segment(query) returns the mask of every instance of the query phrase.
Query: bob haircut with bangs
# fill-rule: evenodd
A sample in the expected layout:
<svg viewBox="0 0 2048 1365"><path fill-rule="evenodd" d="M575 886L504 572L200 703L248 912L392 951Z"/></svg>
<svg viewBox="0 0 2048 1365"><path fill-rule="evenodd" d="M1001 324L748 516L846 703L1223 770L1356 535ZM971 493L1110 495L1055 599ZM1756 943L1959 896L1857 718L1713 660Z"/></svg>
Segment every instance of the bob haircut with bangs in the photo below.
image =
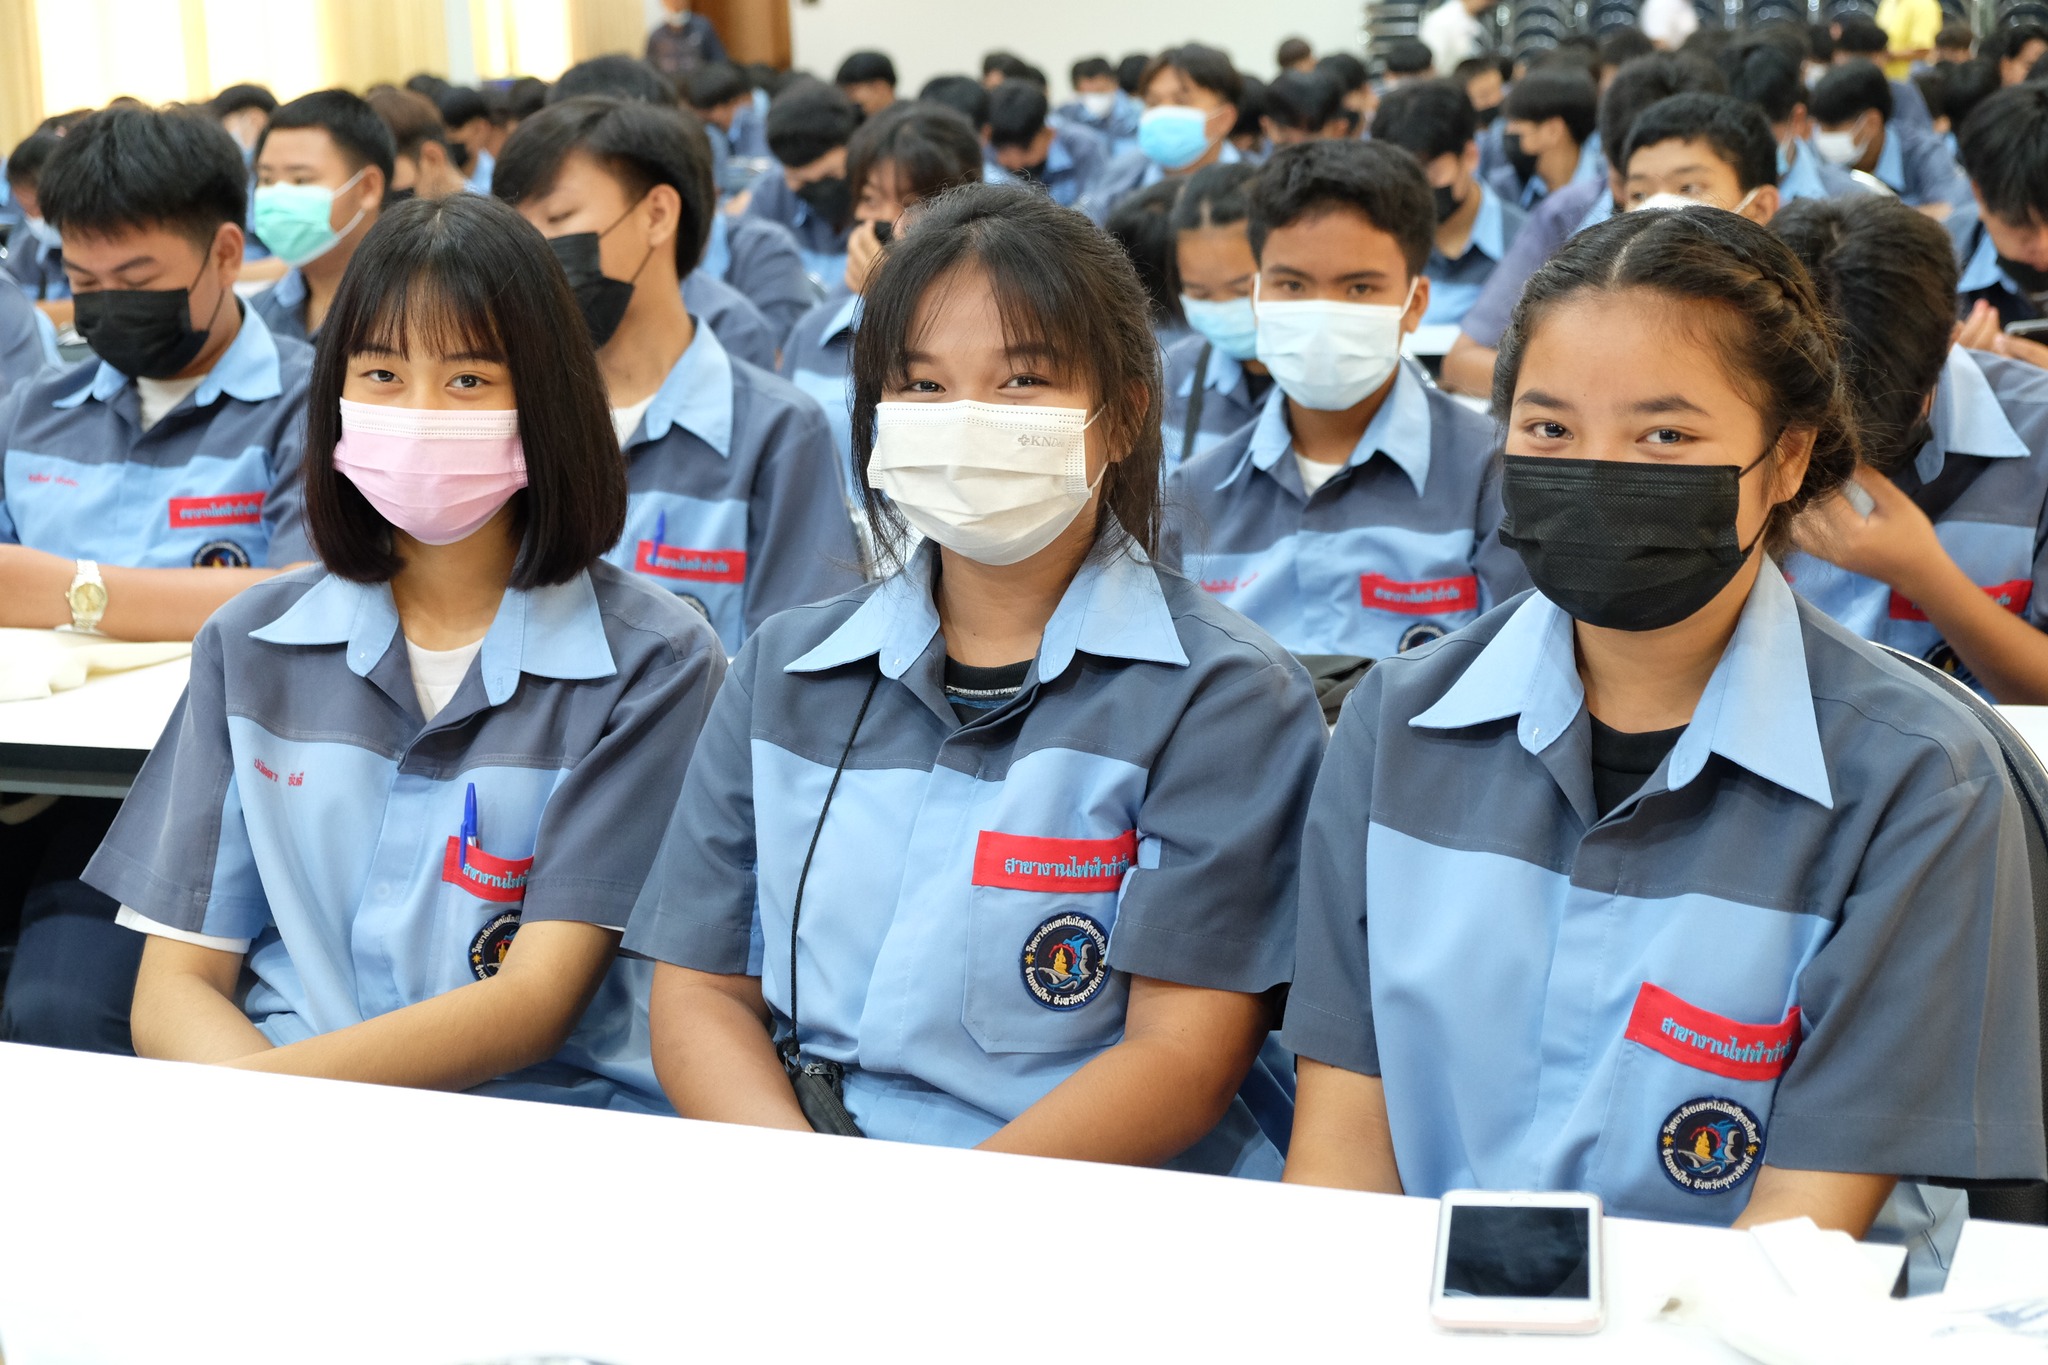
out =
<svg viewBox="0 0 2048 1365"><path fill-rule="evenodd" d="M1123 453L1103 473L1098 532L1108 520L1155 558L1161 523L1161 381L1147 295L1117 242L1078 213L1059 206L1041 192L1024 186L974 183L946 191L924 203L886 250L868 291L852 354L852 440L864 513L885 564L895 560L908 528L894 504L866 483L876 432L876 406L884 392L903 381L925 304L978 270L990 281L1011 353L1039 352L1057 378L1089 390L1108 450Z"/></svg>
<svg viewBox="0 0 2048 1365"><path fill-rule="evenodd" d="M309 392L304 473L307 518L315 550L331 573L363 584L387 581L402 567L390 524L332 462L341 431L339 403L352 357L370 354L402 355L412 346L450 357L468 356L505 365L515 396L529 485L511 500L521 543L509 586L522 590L568 582L616 543L625 525L626 477L593 347L563 272L541 234L504 202L463 193L440 200L411 200L386 211L367 235L348 266L318 341Z"/></svg>

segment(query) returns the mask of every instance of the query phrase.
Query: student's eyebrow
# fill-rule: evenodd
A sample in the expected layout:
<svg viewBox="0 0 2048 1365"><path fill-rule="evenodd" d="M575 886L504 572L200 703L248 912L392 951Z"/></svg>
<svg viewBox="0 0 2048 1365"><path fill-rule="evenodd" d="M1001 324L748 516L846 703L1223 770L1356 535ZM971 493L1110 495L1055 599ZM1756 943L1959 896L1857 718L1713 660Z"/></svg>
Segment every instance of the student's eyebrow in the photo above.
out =
<svg viewBox="0 0 2048 1365"><path fill-rule="evenodd" d="M1013 364L1033 363L1043 364L1056 359L1056 354L1052 347L1042 342L1024 341L1006 348L1006 358Z"/></svg>
<svg viewBox="0 0 2048 1365"><path fill-rule="evenodd" d="M1633 180L1638 179L1665 178L1673 176L1698 173L1709 169L1711 164L1702 160L1669 168L1664 171L1661 177L1653 177L1647 172L1631 174L1629 178Z"/></svg>
<svg viewBox="0 0 2048 1365"><path fill-rule="evenodd" d="M935 357L929 353L921 351L906 351L903 356L903 363L907 366L934 364Z"/></svg>
<svg viewBox="0 0 2048 1365"><path fill-rule="evenodd" d="M1641 401L1630 406L1629 412L1635 415L1654 415L1672 413L1686 413L1701 416L1709 416L1706 410L1680 395L1670 394Z"/></svg>
<svg viewBox="0 0 2048 1365"><path fill-rule="evenodd" d="M504 363L504 357L498 353L472 350L443 354L442 361L449 363L487 363L500 364Z"/></svg>
<svg viewBox="0 0 2048 1365"><path fill-rule="evenodd" d="M1575 411L1575 406L1567 400L1543 391L1530 390L1518 396L1515 400L1515 407L1529 406L1567 412Z"/></svg>
<svg viewBox="0 0 2048 1365"><path fill-rule="evenodd" d="M1377 269L1368 269L1357 271L1347 272L1337 277L1338 282L1377 280L1383 280L1389 278L1388 273Z"/></svg>
<svg viewBox="0 0 2048 1365"><path fill-rule="evenodd" d="M160 264L153 256L143 255L101 271L95 271L66 257L62 258L62 262L65 267L86 274L100 275L105 274L119 274L139 267Z"/></svg>

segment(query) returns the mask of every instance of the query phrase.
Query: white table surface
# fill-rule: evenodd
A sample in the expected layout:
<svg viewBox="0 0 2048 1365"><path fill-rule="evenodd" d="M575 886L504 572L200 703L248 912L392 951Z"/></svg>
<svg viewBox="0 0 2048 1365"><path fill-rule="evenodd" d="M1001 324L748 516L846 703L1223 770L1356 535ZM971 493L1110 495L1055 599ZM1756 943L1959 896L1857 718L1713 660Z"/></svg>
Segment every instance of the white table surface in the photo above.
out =
<svg viewBox="0 0 2048 1365"><path fill-rule="evenodd" d="M1996 709L2020 734L2044 762L2048 762L2048 706L2000 705Z"/></svg>
<svg viewBox="0 0 2048 1365"><path fill-rule="evenodd" d="M121 796L127 788L127 778L108 776L105 771L112 751L144 752L154 747L185 688L189 674L189 659L180 659L144 668L90 676L82 686L41 699L0 702L0 791ZM52 751L79 751L75 767L99 771L70 775L64 754Z"/></svg>
<svg viewBox="0 0 2048 1365"><path fill-rule="evenodd" d="M1744 1359L1696 1329L1650 1320L1682 1272L1759 1254L1745 1233L1616 1220L1607 1224L1612 1325L1596 1338L1549 1340L1445 1337L1426 1321L1435 1202L712 1125L0 1045L0 1342L9 1365L320 1363L438 1365L547 1352L578 1352L619 1365L747 1359L1047 1360L1428 1361L1712 1362ZM2022 1231L2020 1274L2048 1265L2048 1235ZM1996 1285L2014 1260L2005 1244L1978 1280Z"/></svg>

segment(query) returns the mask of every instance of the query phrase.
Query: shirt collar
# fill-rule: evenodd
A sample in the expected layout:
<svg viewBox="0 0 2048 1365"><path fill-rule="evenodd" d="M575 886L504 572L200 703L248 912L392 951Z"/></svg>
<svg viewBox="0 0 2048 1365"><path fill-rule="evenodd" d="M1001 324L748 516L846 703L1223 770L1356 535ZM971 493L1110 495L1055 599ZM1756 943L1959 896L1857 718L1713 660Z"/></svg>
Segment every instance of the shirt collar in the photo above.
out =
<svg viewBox="0 0 2048 1365"><path fill-rule="evenodd" d="M1789 164L1783 167L1779 187L1782 198L1789 201L1805 198L1824 198L1828 194L1815 165L1815 158L1803 140L1795 139Z"/></svg>
<svg viewBox="0 0 2048 1365"><path fill-rule="evenodd" d="M1736 628L1667 764L1667 789L1677 791L1698 776L1714 753L1785 789L1832 810L1832 790L1819 737L1797 604L1776 563L1765 559ZM1530 594L1441 699L1408 723L1417 728L1458 729L1518 716L1517 738L1528 753L1540 754L1568 729L1583 705L1583 687L1577 671L1571 618L1539 592Z"/></svg>
<svg viewBox="0 0 2048 1365"><path fill-rule="evenodd" d="M730 458L734 415L732 365L729 355L708 325L694 319L694 337L656 392L642 418L639 441L658 441L677 425L694 434L722 456Z"/></svg>
<svg viewBox="0 0 2048 1365"><path fill-rule="evenodd" d="M820 345L830 343L843 333L857 333L863 309L863 296L847 291L844 300L829 316L819 338Z"/></svg>
<svg viewBox="0 0 2048 1365"><path fill-rule="evenodd" d="M1419 497L1425 490L1431 459L1432 422L1426 391L1406 361L1397 363L1394 383L1382 405L1362 433L1345 466L1355 468L1377 454L1383 454L1408 474ZM1251 465L1270 473L1294 448L1287 421L1286 396L1275 384L1260 413L1245 457ZM1244 460L1217 485L1220 489L1242 475Z"/></svg>
<svg viewBox="0 0 2048 1365"><path fill-rule="evenodd" d="M1037 678L1044 683L1061 675L1077 653L1182 666L1189 664L1152 563L1135 544L1108 549L1099 538L1046 623L1037 658ZM939 548L928 540L920 545L904 569L881 582L844 623L822 642L784 668L791 673L821 671L876 655L882 674L897 680L922 656L940 630L932 588Z"/></svg>
<svg viewBox="0 0 2048 1365"><path fill-rule="evenodd" d="M1987 230L1983 229L1980 216L1973 203L1959 207L1952 222L1962 230L1962 240L1967 243L1973 235L1976 242L1959 275L1958 293L1969 293L1993 288L2004 287L2015 293L2021 292L2008 278L1998 260L1997 249ZM1965 214L1969 215L1966 221L1961 218Z"/></svg>
<svg viewBox="0 0 2048 1365"><path fill-rule="evenodd" d="M275 301L286 309L296 311L306 302L309 296L309 290L301 270L295 267L290 269L274 283L270 291Z"/></svg>
<svg viewBox="0 0 2048 1365"><path fill-rule="evenodd" d="M210 405L224 393L245 402L260 402L279 396L283 391L279 357L274 337L256 309L242 307L238 333L193 391L192 402L196 408ZM130 377L103 360L94 371L90 384L53 401L54 408L77 408L89 397L108 403L132 382Z"/></svg>
<svg viewBox="0 0 2048 1365"><path fill-rule="evenodd" d="M2012 425L1977 359L1965 347L1953 346L1945 360L1930 419L1933 434L1916 458L1916 472L1924 484L1940 476L1949 452L1993 458L2024 458L2031 452Z"/></svg>
<svg viewBox="0 0 2048 1365"><path fill-rule="evenodd" d="M563 584L527 590L507 589L480 649L482 680L491 705L501 705L513 695L520 673L565 680L594 680L615 676L617 669L606 635L593 584L587 572ZM324 577L272 622L250 633L253 639L280 645L348 645L347 664L352 673L366 678L390 649L400 624L388 583L360 584L331 575Z"/></svg>
<svg viewBox="0 0 2048 1365"><path fill-rule="evenodd" d="M1591 227L1607 221L1614 215L1613 196L1607 184L1602 182L1598 187L1591 204L1573 229L1574 235Z"/></svg>
<svg viewBox="0 0 2048 1365"><path fill-rule="evenodd" d="M711 276L722 280L726 279L731 265L730 230L726 217L722 212L713 212L709 235L703 256L699 264L698 269Z"/></svg>

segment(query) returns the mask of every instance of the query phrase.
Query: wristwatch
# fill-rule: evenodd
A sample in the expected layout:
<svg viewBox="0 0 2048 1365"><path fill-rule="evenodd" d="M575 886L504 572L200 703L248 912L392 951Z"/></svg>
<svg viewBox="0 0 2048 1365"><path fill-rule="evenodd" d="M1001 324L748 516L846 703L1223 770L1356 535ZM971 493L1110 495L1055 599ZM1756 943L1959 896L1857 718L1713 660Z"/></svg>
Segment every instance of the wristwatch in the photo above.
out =
<svg viewBox="0 0 2048 1365"><path fill-rule="evenodd" d="M73 629L80 631L95 632L106 610L108 595L99 567L95 562L87 559L79 559L76 564L76 573L65 594L66 603L71 613Z"/></svg>

